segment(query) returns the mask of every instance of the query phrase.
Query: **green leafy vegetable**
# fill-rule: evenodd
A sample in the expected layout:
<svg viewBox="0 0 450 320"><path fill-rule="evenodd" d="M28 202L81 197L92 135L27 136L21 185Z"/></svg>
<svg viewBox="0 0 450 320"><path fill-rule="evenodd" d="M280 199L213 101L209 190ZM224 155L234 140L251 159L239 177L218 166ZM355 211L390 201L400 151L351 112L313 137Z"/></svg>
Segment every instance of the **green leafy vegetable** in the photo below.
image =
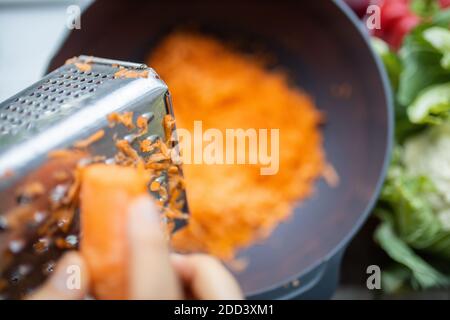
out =
<svg viewBox="0 0 450 320"><path fill-rule="evenodd" d="M374 235L376 240L384 250L397 264L391 268L383 271L383 288L388 291L398 290L407 281L413 288L425 288L450 286L450 30L450 9L438 12L411 31L405 39L403 45L398 54L391 51L380 39L373 42L374 48L384 63L390 79L394 93L396 129L396 146L390 168L376 210L381 222ZM415 10L423 16L428 16L435 11L434 4L430 1L414 1Z"/></svg>
<svg viewBox="0 0 450 320"><path fill-rule="evenodd" d="M437 0L413 0L411 4L411 9L418 15L423 17L427 17L431 16L435 14L439 11L439 4Z"/></svg>
<svg viewBox="0 0 450 320"><path fill-rule="evenodd" d="M383 291L389 293L395 293L406 287L405 285L412 280L413 275L410 268L398 263L391 266L383 269L382 274L381 283ZM381 235L381 238L378 242L379 243L390 242L388 237ZM378 229L375 234L376 238L380 235ZM391 229L390 232L394 232Z"/></svg>
<svg viewBox="0 0 450 320"><path fill-rule="evenodd" d="M450 114L450 81L449 83L434 85L424 90L408 108L407 112L410 120L413 123L420 123L439 124L448 119Z"/></svg>
<svg viewBox="0 0 450 320"><path fill-rule="evenodd" d="M443 54L424 38L423 32L428 29L429 25L422 25L417 28L409 35L405 39L404 45L400 51L400 58L404 68L400 76L399 88L397 98L399 103L405 106L410 105L415 99L417 94L433 84L450 82L450 72L442 67L441 62L443 58Z"/></svg>
<svg viewBox="0 0 450 320"><path fill-rule="evenodd" d="M380 199L388 204L390 209L393 213L394 220L396 223L396 229L403 240L414 248L419 249L427 248L440 238L440 233L442 229L441 225L425 195L435 192L432 182L426 177L409 175L402 167L395 167L391 169Z"/></svg>
<svg viewBox="0 0 450 320"><path fill-rule="evenodd" d="M434 268L425 261L410 248L407 243L397 236L394 226L389 214L384 213L379 213L380 217L383 221L374 234L375 239L391 258L401 264L403 267L392 269L383 274L383 287L386 291L391 292L398 290L402 286L405 281L409 280L412 286L416 288L427 289L437 287L445 287L450 283L450 279Z"/></svg>
<svg viewBox="0 0 450 320"><path fill-rule="evenodd" d="M443 69L450 70L450 30L440 27L433 27L424 31L423 34L424 38L437 50L443 55L441 61L441 65Z"/></svg>
<svg viewBox="0 0 450 320"><path fill-rule="evenodd" d="M444 10L442 10L437 12L432 18L432 24L435 26L439 26L444 28L449 26L450 18L450 10L448 9Z"/></svg>
<svg viewBox="0 0 450 320"><path fill-rule="evenodd" d="M447 64L446 51L448 47L447 34L450 21L450 10L444 10L436 14L430 22L421 24L417 27L406 37L402 48L400 49L399 54L403 69L400 75L399 86L397 94L397 99L400 104L406 107L410 105L415 99L418 94L428 87L435 84L450 82L450 73ZM445 39L441 39L443 33Z"/></svg>
<svg viewBox="0 0 450 320"><path fill-rule="evenodd" d="M395 151L394 161L389 170L388 176L380 198L380 203L376 211L382 221L375 233L375 239L391 258L412 272L407 276L403 273L397 284L393 279L398 273L387 273L387 286L392 290L397 287L407 278L413 286L419 288L442 287L450 284L450 278L435 267L426 262L420 255L426 252L432 252L450 261L450 230L446 230L437 215L430 199L436 194L436 189L432 181L427 177L410 173L401 160L404 151L400 146Z"/></svg>

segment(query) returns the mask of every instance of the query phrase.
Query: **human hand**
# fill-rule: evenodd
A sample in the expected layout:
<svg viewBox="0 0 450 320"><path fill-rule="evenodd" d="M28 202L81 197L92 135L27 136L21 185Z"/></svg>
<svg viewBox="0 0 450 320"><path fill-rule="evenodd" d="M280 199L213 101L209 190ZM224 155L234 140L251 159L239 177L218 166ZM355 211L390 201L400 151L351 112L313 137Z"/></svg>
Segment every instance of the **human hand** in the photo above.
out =
<svg viewBox="0 0 450 320"><path fill-rule="evenodd" d="M128 232L130 250L129 273L129 299L242 299L242 293L235 279L223 265L216 259L210 256L202 254L183 255L170 253L167 241L160 227L158 213L152 202L146 198L140 198L130 206ZM27 299L65 299L72 300L85 298L89 290L89 272L81 255L76 252L69 252L61 259L52 276L34 293ZM69 267L73 265L77 266L81 276L78 288L69 288L67 282L70 275L67 271Z"/></svg>

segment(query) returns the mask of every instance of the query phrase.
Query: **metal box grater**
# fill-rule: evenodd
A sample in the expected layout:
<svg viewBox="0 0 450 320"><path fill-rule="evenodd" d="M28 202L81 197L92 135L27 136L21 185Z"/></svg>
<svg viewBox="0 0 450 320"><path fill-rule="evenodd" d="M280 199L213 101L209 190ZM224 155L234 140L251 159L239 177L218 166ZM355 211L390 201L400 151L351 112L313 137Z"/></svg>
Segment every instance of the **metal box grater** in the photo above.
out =
<svg viewBox="0 0 450 320"><path fill-rule="evenodd" d="M125 126L110 126L106 116L112 113L133 112L134 122L140 115L148 119L148 132L138 138L154 141L165 136L163 118L168 114L172 114L171 101L167 86L152 69L145 65L92 57L82 56L69 60L65 65L52 72L33 85L0 104L0 295L7 299L20 297L42 282L63 250L49 244L45 252L36 253L36 241L40 241L36 235L27 229L13 230L7 225L6 214L18 206L23 199L19 199L16 190L32 177L48 178L48 154L53 151L67 148L101 130L105 133L103 138L89 146L89 155L100 156L107 162L113 160L117 151L113 137L123 138L132 144L137 141ZM76 218L69 230L60 236L71 237L71 241L77 241L78 227ZM159 181L168 184L169 176L163 172ZM184 189L182 190L183 211L187 212ZM173 219L177 228L184 224L183 219ZM58 192L58 185L52 185L52 192Z"/></svg>

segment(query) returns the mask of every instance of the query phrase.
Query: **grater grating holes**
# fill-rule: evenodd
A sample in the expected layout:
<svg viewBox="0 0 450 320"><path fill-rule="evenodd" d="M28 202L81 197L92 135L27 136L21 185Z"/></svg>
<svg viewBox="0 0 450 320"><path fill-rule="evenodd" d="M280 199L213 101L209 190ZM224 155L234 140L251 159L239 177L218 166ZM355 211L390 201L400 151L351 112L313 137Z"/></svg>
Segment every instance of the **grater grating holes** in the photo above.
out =
<svg viewBox="0 0 450 320"><path fill-rule="evenodd" d="M114 74L92 71L82 71L73 67L58 72L50 78L47 79L33 90L25 95L15 99L2 110L0 110L0 134L4 134L13 133L23 128L30 129L35 121L59 112L66 103L92 93L96 90L98 86L114 78Z"/></svg>

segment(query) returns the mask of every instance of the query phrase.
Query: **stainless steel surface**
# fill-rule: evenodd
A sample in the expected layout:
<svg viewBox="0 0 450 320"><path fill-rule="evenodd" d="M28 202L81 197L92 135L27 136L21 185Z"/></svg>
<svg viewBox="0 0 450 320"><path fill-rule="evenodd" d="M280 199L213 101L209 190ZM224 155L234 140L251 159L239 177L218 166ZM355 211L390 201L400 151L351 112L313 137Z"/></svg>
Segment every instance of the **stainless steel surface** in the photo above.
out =
<svg viewBox="0 0 450 320"><path fill-rule="evenodd" d="M69 193L69 187L56 181L50 184L44 180L54 180L49 153L56 150L71 148L76 142L89 137L100 130L104 130L104 137L87 147L88 155L76 160L78 164L95 159L107 163L114 163L118 150L116 146L117 139L125 139L144 158L152 154L139 151L139 142L145 138L154 141L159 138L165 141L164 118L167 114L172 114L170 96L166 85L153 70L145 65L93 57L79 56L52 72L33 85L0 104L0 298L19 298L41 283L49 273L49 265L53 265L66 248L58 246L56 239L43 237L40 228L48 220L52 220L51 200L56 196L60 198ZM147 120L148 128L147 133L138 135L122 125L111 126L108 120L108 114L133 112L133 124L141 116ZM42 210L27 206L32 200L22 196L21 191L23 187L36 182L47 185L42 197L51 203ZM76 243L71 249L77 247L79 231L77 204L73 204L74 216L68 223L68 231L58 226L57 237ZM32 220L20 220L13 229L6 220L21 210L28 210L32 215ZM169 186L171 177L165 169L156 172L158 181L165 186ZM170 195L149 191L164 207L169 207ZM51 243L44 253L35 251L42 241ZM137 73L126 76L115 75L117 71L125 69ZM182 211L188 211L183 189L178 200L185 204ZM172 219L176 229L184 224L185 219ZM57 218L56 223L65 222Z"/></svg>
<svg viewBox="0 0 450 320"><path fill-rule="evenodd" d="M3 102L0 106L0 175L10 171L19 173L26 168L30 168L30 163L38 163L52 149L68 146L75 141L89 135L101 128L107 127L107 115L113 112L135 111L135 117L142 113L155 109L154 113L159 116L150 123L149 131L163 135L161 119L169 110L170 106L166 105L167 86L159 78L153 70L149 68L148 78L115 78L114 74L122 67L143 70L147 66L112 60L92 58L91 71L82 71L72 64L65 65L52 72L30 87ZM82 56L79 60L83 62L87 61L87 57ZM110 140L111 148L114 141ZM0 186L5 182L3 178ZM102 149L106 151L107 147Z"/></svg>

